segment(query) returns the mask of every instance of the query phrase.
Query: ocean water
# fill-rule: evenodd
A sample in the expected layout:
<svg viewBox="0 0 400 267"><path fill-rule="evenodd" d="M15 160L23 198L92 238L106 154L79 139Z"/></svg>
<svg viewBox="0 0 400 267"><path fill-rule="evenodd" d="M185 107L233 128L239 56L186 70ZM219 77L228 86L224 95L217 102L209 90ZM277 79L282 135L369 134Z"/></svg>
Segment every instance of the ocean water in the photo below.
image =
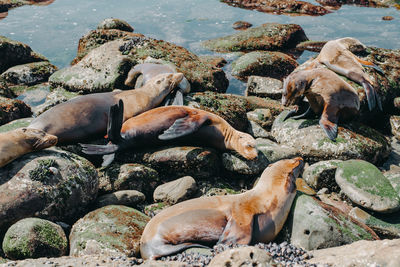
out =
<svg viewBox="0 0 400 267"><path fill-rule="evenodd" d="M24 6L10 10L7 17L0 21L0 35L29 44L36 51L44 55L54 64L61 68L68 66L71 60L75 57L79 38L97 26L103 19L112 17L126 20L137 32L153 38L166 40L182 46L199 55L218 55L201 47L201 41L234 33L231 25L238 20L245 20L256 26L269 22L286 23L295 23L301 25L309 39L316 40L328 40L348 36L355 37L367 45L388 48L400 48L400 11L393 8L371 8L352 6L344 6L330 14L318 17L277 15L242 9L229 6L216 0L196 0L192 1L178 0L137 0L133 1L123 0L114 1L98 0L79 1L75 0L55 0L52 4L45 6ZM245 84L231 77L228 64L225 70L230 81L228 92L243 94ZM301 63L310 57L312 53L306 52L297 60ZM230 62L236 57L231 54L221 54ZM394 21L383 21L382 16L394 16Z"/></svg>

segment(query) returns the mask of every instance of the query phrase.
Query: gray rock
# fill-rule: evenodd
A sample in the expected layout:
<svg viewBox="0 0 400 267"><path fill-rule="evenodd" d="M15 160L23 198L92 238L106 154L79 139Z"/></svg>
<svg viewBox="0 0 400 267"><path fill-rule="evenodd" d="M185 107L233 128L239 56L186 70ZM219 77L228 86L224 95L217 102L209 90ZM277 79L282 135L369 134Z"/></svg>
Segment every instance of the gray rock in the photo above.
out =
<svg viewBox="0 0 400 267"><path fill-rule="evenodd" d="M335 180L335 173L339 163L343 162L339 160L330 160L328 161L321 161L311 165L305 168L303 174L303 178L307 183L309 185L314 189L319 190L323 188L329 188L329 192L340 192Z"/></svg>
<svg viewBox="0 0 400 267"><path fill-rule="evenodd" d="M67 101L78 95L78 94L74 92L70 92L66 90L61 87L56 87L58 88L53 88L46 96L44 103L32 107L33 115L37 116L46 111L52 107L56 105ZM45 89L44 87L43 90Z"/></svg>
<svg viewBox="0 0 400 267"><path fill-rule="evenodd" d="M254 76L250 76L248 79L247 83L247 87L245 93L246 96L248 96L268 97L268 98L280 100L282 96L282 90L283 84L280 80L268 77Z"/></svg>
<svg viewBox="0 0 400 267"><path fill-rule="evenodd" d="M400 167L396 168L394 168L391 170L383 173L384 175L391 184L395 191L400 195Z"/></svg>
<svg viewBox="0 0 400 267"><path fill-rule="evenodd" d="M189 265L185 263L176 261L160 261L152 260L148 260L141 264L141 266L146 267L188 267Z"/></svg>
<svg viewBox="0 0 400 267"><path fill-rule="evenodd" d="M123 191L119 191L109 194L103 195L98 198L97 199L95 203L96 208L99 208L110 205L124 205L130 207L135 207L139 204L145 201L145 195L142 193L138 191L134 190L121 190Z"/></svg>
<svg viewBox="0 0 400 267"><path fill-rule="evenodd" d="M224 168L232 172L239 174L251 175L255 175L261 173L268 165L270 163L268 159L261 153L258 154L258 158L255 160L248 160L235 153L227 153L222 153L222 164Z"/></svg>
<svg viewBox="0 0 400 267"><path fill-rule="evenodd" d="M144 212L147 216L152 217L153 217L159 213L166 208L170 206L169 204L162 202L158 203L155 203L148 205L144 207Z"/></svg>
<svg viewBox="0 0 400 267"><path fill-rule="evenodd" d="M246 54L240 57L232 63L232 75L246 80L250 76L255 75L274 78L277 79L282 79L292 72L298 65L297 61L291 57L283 53L279 52L258 51L254 51Z"/></svg>
<svg viewBox="0 0 400 267"><path fill-rule="evenodd" d="M271 163L278 161L282 159L292 158L299 155L299 152L295 149L291 147L284 145L280 145L268 139L262 138L257 138L256 140L256 144L257 148L268 160Z"/></svg>
<svg viewBox="0 0 400 267"><path fill-rule="evenodd" d="M85 159L73 154L53 148L27 154L20 158L8 164L0 169L0 230L17 221L23 218L34 216L45 218L54 221L58 220L68 222L73 221L86 212L90 203L95 199L98 189L98 177L97 172L93 165Z"/></svg>
<svg viewBox="0 0 400 267"><path fill-rule="evenodd" d="M19 128L25 127L29 125L33 119L32 117L28 118L25 118L14 120L8 123L1 126L0 127L0 133L1 133L13 130Z"/></svg>
<svg viewBox="0 0 400 267"><path fill-rule="evenodd" d="M397 267L400 261L400 239L390 240L385 240L367 241L365 240L359 241L352 244L333 248L312 251L313 257L307 261L308 263L326 265L334 267L374 266Z"/></svg>
<svg viewBox="0 0 400 267"><path fill-rule="evenodd" d="M32 114L31 108L25 104L25 103L20 100L11 99L2 97L0 95L0 125L2 125L14 120L27 117L30 117Z"/></svg>
<svg viewBox="0 0 400 267"><path fill-rule="evenodd" d="M7 231L4 237L3 244L3 250L6 256L11 259L18 260L29 258L52 257L57 257L65 255L68 245L67 238L62 228L58 225L49 221L37 218L28 218L21 220L11 226Z"/></svg>
<svg viewBox="0 0 400 267"><path fill-rule="evenodd" d="M370 163L360 160L350 160L340 163L336 171L335 180L345 194L355 203L370 210L380 212L389 213L400 209L400 197L389 181L380 171L380 170Z"/></svg>
<svg viewBox="0 0 400 267"><path fill-rule="evenodd" d="M369 229L351 221L348 216L333 207L322 203L307 195L302 194L297 196L295 200L288 218L288 222L291 229L290 243L307 250L327 248L351 243L360 240L367 239L371 240L379 237Z"/></svg>
<svg viewBox="0 0 400 267"><path fill-rule="evenodd" d="M388 158L384 163L382 167L385 170L397 169L400 168L400 141L398 140L394 137L392 137L391 140L391 146L392 150Z"/></svg>
<svg viewBox="0 0 400 267"><path fill-rule="evenodd" d="M266 50L270 51L275 50L282 50L294 47L300 42L308 40L303 30L299 25L293 24L287 24L267 23L257 27L251 28L232 35L206 41L201 44L211 50L222 52L250 51L259 50Z"/></svg>
<svg viewBox="0 0 400 267"><path fill-rule="evenodd" d="M123 206L111 205L96 210L89 213L84 217L79 220L73 225L70 236L70 256L78 256L95 254L118 255L122 253L130 257L139 255L139 244L140 238L145 226L150 218L144 214L134 209Z"/></svg>
<svg viewBox="0 0 400 267"><path fill-rule="evenodd" d="M98 24L97 29L106 29L104 30L112 29L116 29L129 32L133 32L134 31L133 27L130 26L129 23L123 20L114 18L107 18Z"/></svg>
<svg viewBox="0 0 400 267"><path fill-rule="evenodd" d="M390 117L391 131L394 136L399 140L400 140L400 116L396 116L394 115Z"/></svg>
<svg viewBox="0 0 400 267"><path fill-rule="evenodd" d="M166 202L170 204L175 204L189 198L197 191L197 187L196 182L193 178L189 176L185 176L176 180L163 184L159 186L155 189L153 197L155 202Z"/></svg>
<svg viewBox="0 0 400 267"><path fill-rule="evenodd" d="M324 131L318 124L319 119L310 120L298 119L300 120L289 119L283 122L283 118L287 115L287 111L283 111L274 121L271 132L272 135L278 143L293 147L309 162L315 162L323 160L329 160L336 159L345 160L357 158L369 161L375 163L389 156L391 148L386 137L371 128L353 121L343 127L339 126L338 135L335 142L331 141L326 135Z"/></svg>
<svg viewBox="0 0 400 267"><path fill-rule="evenodd" d="M22 85L20 84L31 86L39 83L46 82L52 73L53 74L58 68L47 61L41 61L43 62L26 63L28 64L18 65L10 68L6 71L2 73L0 77L4 79L7 82L14 85Z"/></svg>
<svg viewBox="0 0 400 267"><path fill-rule="evenodd" d="M271 109L263 108L258 108L247 113L247 117L250 122L254 122L261 126L263 129L270 130L274 120L275 120L275 117L272 112Z"/></svg>
<svg viewBox="0 0 400 267"><path fill-rule="evenodd" d="M229 266L234 267L249 267L253 266L262 267L269 267L276 266L276 264L272 258L265 250L259 248L248 246L250 247L243 247L231 249L225 251L217 255L213 258L208 266L211 267Z"/></svg>

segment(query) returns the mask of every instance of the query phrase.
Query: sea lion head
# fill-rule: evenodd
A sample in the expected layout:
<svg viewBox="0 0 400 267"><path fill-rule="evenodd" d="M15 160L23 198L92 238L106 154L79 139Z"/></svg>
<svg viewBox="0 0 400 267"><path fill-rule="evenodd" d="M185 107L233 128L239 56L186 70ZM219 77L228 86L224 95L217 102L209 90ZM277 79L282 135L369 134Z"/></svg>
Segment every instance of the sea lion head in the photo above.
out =
<svg viewBox="0 0 400 267"><path fill-rule="evenodd" d="M36 151L39 150L49 147L53 146L57 143L58 139L57 136L52 135L45 132L41 130L30 128L22 128L17 130L25 136L24 142L30 146L32 147L32 151Z"/></svg>
<svg viewBox="0 0 400 267"><path fill-rule="evenodd" d="M165 74L160 74L151 79L152 83L153 81L155 85L159 86L163 89L167 89L168 91L169 92L176 88L180 82L181 82L184 77L185 76L181 73L163 73Z"/></svg>
<svg viewBox="0 0 400 267"><path fill-rule="evenodd" d="M367 47L358 40L354 38L350 37L346 37L344 38L338 39L339 43L345 46L345 48L346 48L353 53L357 53L365 51Z"/></svg>
<svg viewBox="0 0 400 267"><path fill-rule="evenodd" d="M292 193L296 191L296 180L298 176L302 173L304 166L304 160L300 157L295 157L297 158L282 160L274 164L280 165L278 167L280 171L282 176L281 177L285 179L284 183L286 192Z"/></svg>
<svg viewBox="0 0 400 267"><path fill-rule="evenodd" d="M253 160L257 159L258 155L258 151L256 147L256 142L254 138L250 135L246 133L241 132L240 131L238 140L239 144L238 152L245 158L249 160Z"/></svg>
<svg viewBox="0 0 400 267"><path fill-rule="evenodd" d="M302 96L304 93L306 89L307 84L307 80L305 79L303 71L297 71L299 72L295 72L291 73L288 77L284 79L283 89L281 102L283 106L288 106L293 104L297 98Z"/></svg>

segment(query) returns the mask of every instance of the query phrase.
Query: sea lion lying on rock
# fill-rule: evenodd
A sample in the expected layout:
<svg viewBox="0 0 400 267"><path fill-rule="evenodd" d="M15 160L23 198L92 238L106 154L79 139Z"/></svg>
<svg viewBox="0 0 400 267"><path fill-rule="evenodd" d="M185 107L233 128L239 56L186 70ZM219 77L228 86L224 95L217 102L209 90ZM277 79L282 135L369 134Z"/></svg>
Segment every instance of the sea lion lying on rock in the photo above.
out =
<svg viewBox="0 0 400 267"><path fill-rule="evenodd" d="M282 100L282 105L287 106L293 104L296 100L304 95L307 99L310 105L307 111L303 114L295 116L297 110L290 111L284 120L291 117L294 119L306 118L313 114L322 114L319 123L331 140L335 140L337 136L339 118L342 120L348 120L357 115L360 107L360 103L357 93L354 88L347 83L336 74L330 70L325 68L316 68L309 70L304 70L291 73L284 81Z"/></svg>
<svg viewBox="0 0 400 267"><path fill-rule="evenodd" d="M252 244L260 242L266 243L273 240L282 228L289 212L296 193L296 178L302 171L304 164L302 158L298 157L293 159L287 159L279 161L266 168L258 182L254 188L244 193L235 195L216 196L196 198L179 203L164 210L151 219L145 228L140 241L140 251L143 259L153 259L176 253L191 247L200 247L217 243L230 244L234 243L241 244Z"/></svg>
<svg viewBox="0 0 400 267"><path fill-rule="evenodd" d="M255 147L255 140L251 135L236 130L231 126L221 117L212 113L198 109L184 106L169 106L156 108L129 119L122 124L123 102L120 101L119 106L113 106L110 111L108 134L108 139L112 142L107 145L99 145L81 144L84 153L89 154L111 154L104 157L103 166L106 166L112 162L115 152L128 149L152 145L165 145L168 140L175 142L182 142L192 144L208 145L223 150L234 150L247 159L252 160L257 158L258 151Z"/></svg>

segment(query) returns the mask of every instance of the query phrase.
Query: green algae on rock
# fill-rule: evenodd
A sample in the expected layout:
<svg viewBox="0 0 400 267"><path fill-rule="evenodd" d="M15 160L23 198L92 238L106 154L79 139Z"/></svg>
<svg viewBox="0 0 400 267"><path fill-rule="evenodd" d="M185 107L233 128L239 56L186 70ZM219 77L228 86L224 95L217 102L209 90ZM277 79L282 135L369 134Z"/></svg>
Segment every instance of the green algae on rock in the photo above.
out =
<svg viewBox="0 0 400 267"><path fill-rule="evenodd" d="M240 78L241 79L247 79L249 76L254 75L269 77L281 80L291 73L299 64L290 56L280 52L254 51L246 54L240 57L232 63L232 75Z"/></svg>
<svg viewBox="0 0 400 267"><path fill-rule="evenodd" d="M328 188L330 192L338 192L339 188L335 180L335 173L338 166L342 161L338 160L328 160L326 161L321 161L306 167L303 173L303 178L307 183L309 185L314 189L319 190L323 188Z"/></svg>
<svg viewBox="0 0 400 267"><path fill-rule="evenodd" d="M53 74L58 68L47 61L42 61L40 62L36 62L23 64L15 66L10 68L6 71L2 73L0 77L4 79L8 83L14 85L19 85L21 84L30 86L31 85L37 84L42 82L46 82L52 73Z"/></svg>
<svg viewBox="0 0 400 267"><path fill-rule="evenodd" d="M201 44L211 50L221 52L253 51L258 50L266 50L270 51L281 50L286 50L294 47L300 42L308 40L303 30L299 25L293 24L287 24L267 23L257 27L248 29L228 36L206 41Z"/></svg>
<svg viewBox="0 0 400 267"><path fill-rule="evenodd" d="M139 244L140 238L145 226L150 219L148 216L132 208L118 205L111 205L96 210L89 213L75 223L72 228L70 236L70 255L75 256L79 256L91 254L124 254L131 257L139 255Z"/></svg>
<svg viewBox="0 0 400 267"><path fill-rule="evenodd" d="M345 194L355 203L370 210L379 212L388 213L396 211L400 209L400 199L399 194L395 190L389 181L380 171L377 167L368 162L360 160L348 160L339 164L335 175L335 180Z"/></svg>
<svg viewBox="0 0 400 267"><path fill-rule="evenodd" d="M25 127L26 127L30 124L33 119L34 118L24 118L20 119L14 120L6 124L0 126L0 133L6 132L20 128Z"/></svg>
<svg viewBox="0 0 400 267"><path fill-rule="evenodd" d="M65 255L68 247L68 241L62 228L58 225L49 221L37 218L25 218L12 225L5 234L2 247L5 254L9 259L19 260L29 258L52 257L59 257Z"/></svg>

